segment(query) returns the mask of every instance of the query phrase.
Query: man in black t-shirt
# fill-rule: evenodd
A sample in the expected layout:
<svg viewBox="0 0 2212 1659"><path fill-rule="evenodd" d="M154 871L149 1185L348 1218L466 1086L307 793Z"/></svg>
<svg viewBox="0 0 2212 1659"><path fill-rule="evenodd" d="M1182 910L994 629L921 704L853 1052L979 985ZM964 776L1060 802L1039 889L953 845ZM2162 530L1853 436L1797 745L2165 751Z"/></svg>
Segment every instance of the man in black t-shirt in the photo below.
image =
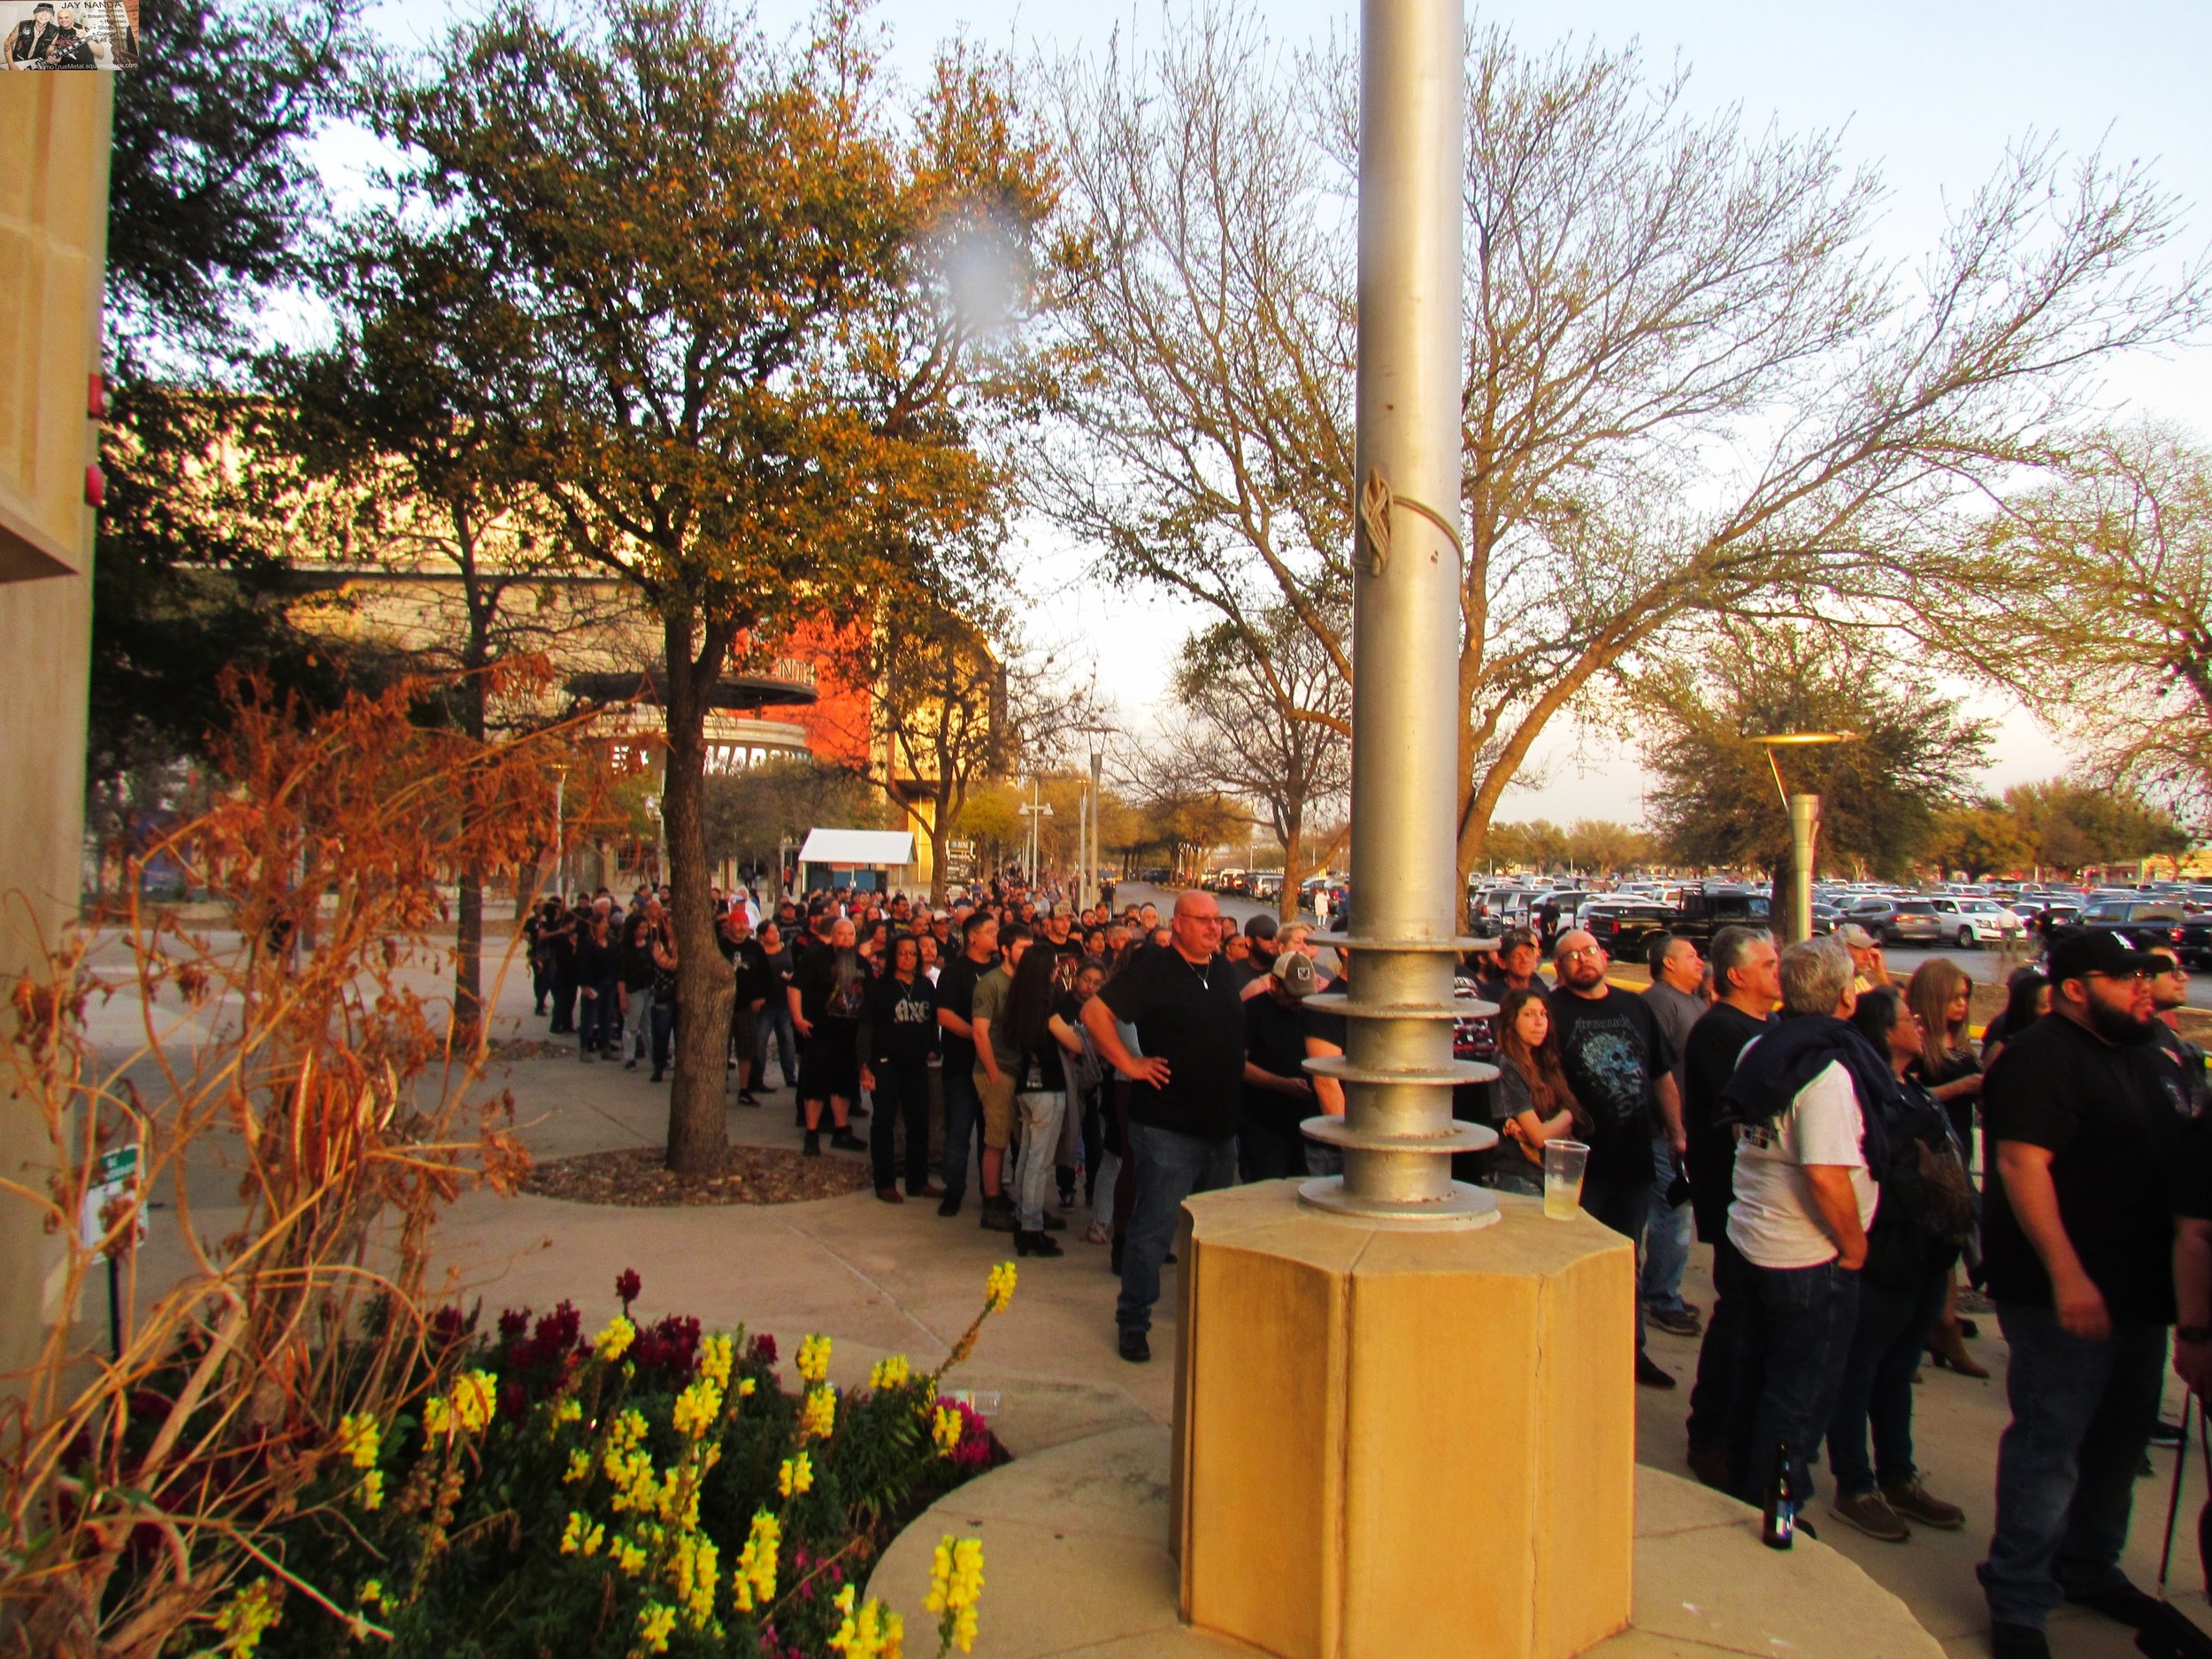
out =
<svg viewBox="0 0 2212 1659"><path fill-rule="evenodd" d="M1236 1130L1245 1052L1243 1005L1218 946L1223 919L1212 895L1192 889L1177 898L1168 947L1141 951L1083 1010L1084 1024L1102 1057L1133 1083L1127 1107L1134 1200L1123 1250L1122 1286L1116 1314L1121 1357L1137 1363L1148 1360L1151 1310L1159 1297L1159 1272L1173 1240L1180 1206L1190 1194L1233 1185L1236 1175ZM1142 1056L1133 1055L1120 1039L1117 1020L1135 1025Z"/></svg>
<svg viewBox="0 0 2212 1659"><path fill-rule="evenodd" d="M1983 1207L1984 1267L2009 1352L2006 1388L2013 1418L1999 1446L1994 1532L1979 1574L1993 1619L1992 1650L2004 1659L2046 1654L2044 1623L2064 1601L2083 1601L2126 1623L2140 1624L2151 1600L2130 1584L2117 1564L2129 1529L2132 1486L2160 1404L2167 1336L2175 1311L2169 1184L2183 1122L2181 1083L2154 1041L2150 974L2159 964L2107 931L2061 936L2051 945L2052 1016L2008 1038L1981 1094L1989 1153Z"/></svg>
<svg viewBox="0 0 2212 1659"><path fill-rule="evenodd" d="M1296 949L1279 951L1261 994L1244 999L1245 1040L1244 1080L1238 1139L1241 1179L1248 1183L1305 1174L1302 1123L1317 1110L1315 1093L1304 1065L1309 1023L1302 1004L1318 987L1311 960Z"/></svg>
<svg viewBox="0 0 2212 1659"><path fill-rule="evenodd" d="M1605 978L1608 956L1589 933L1571 928L1558 938L1555 956L1560 984L1548 1002L1568 1084L1594 1120L1581 1201L1585 1210L1633 1241L1642 1233L1654 1172L1654 1125L1660 1125L1678 1154L1684 1147L1679 1101L1671 1074L1678 1060L1648 1004L1641 997L1612 990ZM1636 1310L1636 1379L1643 1386L1671 1389L1676 1379L1646 1356L1643 1311L1639 1299Z"/></svg>
<svg viewBox="0 0 2212 1659"><path fill-rule="evenodd" d="M1733 1128L1716 1125L1722 1094L1745 1048L1766 1029L1781 996L1778 949L1768 930L1730 926L1714 934L1709 956L1717 999L1690 1030L1680 1073L1686 1148L1685 1167L1691 1187L1691 1209L1698 1238L1712 1246L1716 1299L1701 1346L1687 1422L1690 1467L1702 1482L1722 1491L1733 1491L1748 1468L1748 1447L1742 1447L1743 1470L1731 1473L1732 1425L1740 1442L1747 1435L1748 1412L1740 1420L1732 1409L1747 1288L1741 1277L1742 1258L1726 1235L1736 1145Z"/></svg>
<svg viewBox="0 0 2212 1659"><path fill-rule="evenodd" d="M964 923L964 949L943 965L937 984L937 1018L942 1034L940 1074L945 1105L946 1133L941 1174L944 1194L937 1213L947 1218L957 1215L964 1199L971 1161L979 1156L982 1118L981 1098L972 1078L976 1057L972 1021L975 986L981 975L992 970L998 959L998 922L987 910L969 910Z"/></svg>

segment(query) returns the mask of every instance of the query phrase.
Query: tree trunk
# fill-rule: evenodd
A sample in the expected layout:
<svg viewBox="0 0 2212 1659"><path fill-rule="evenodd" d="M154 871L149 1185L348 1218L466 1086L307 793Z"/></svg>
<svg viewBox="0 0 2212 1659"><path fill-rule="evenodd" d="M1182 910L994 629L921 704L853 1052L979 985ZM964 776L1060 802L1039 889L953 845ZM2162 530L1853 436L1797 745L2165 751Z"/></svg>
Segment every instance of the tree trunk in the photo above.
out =
<svg viewBox="0 0 2212 1659"><path fill-rule="evenodd" d="M1302 808L1297 807L1286 813L1283 838L1284 852L1282 886L1278 906L1278 921L1286 924L1295 920L1298 913L1300 885L1307 872L1301 862L1302 851Z"/></svg>
<svg viewBox="0 0 2212 1659"><path fill-rule="evenodd" d="M663 798L678 959L678 1021L671 1093L666 1167L678 1173L718 1174L726 1157L726 1064L734 989L733 972L717 946L711 905L703 805L706 754L703 728L711 692L735 629L710 624L695 661L691 618L670 618L664 623L668 678L665 764Z"/></svg>
<svg viewBox="0 0 2212 1659"><path fill-rule="evenodd" d="M949 828L946 821L946 803L941 795L931 814L926 832L932 850L932 868L930 903L933 911L946 906L949 886L946 861L950 840Z"/></svg>
<svg viewBox="0 0 2212 1659"><path fill-rule="evenodd" d="M457 1047L472 1048L482 1037L482 977L483 888L480 872L472 867L459 872L456 929L453 1033ZM487 653L479 628L472 623L471 645L465 663L470 671L462 677L463 724L468 736L480 748L486 741L487 716L483 660ZM464 803L460 828L465 837L470 826L468 809Z"/></svg>

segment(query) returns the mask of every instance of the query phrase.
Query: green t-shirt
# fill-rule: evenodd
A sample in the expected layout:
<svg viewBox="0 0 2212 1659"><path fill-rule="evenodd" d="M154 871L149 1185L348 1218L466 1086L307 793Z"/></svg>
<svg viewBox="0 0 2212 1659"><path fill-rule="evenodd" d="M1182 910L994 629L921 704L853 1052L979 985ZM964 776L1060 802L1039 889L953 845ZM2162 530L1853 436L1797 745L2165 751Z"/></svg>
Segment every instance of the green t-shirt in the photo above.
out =
<svg viewBox="0 0 2212 1659"><path fill-rule="evenodd" d="M1002 964L977 980L973 997L972 1021L988 1021L988 1037L998 1068L1003 1075L1012 1076L1020 1064L1020 1055L1006 1016L1014 976Z"/></svg>

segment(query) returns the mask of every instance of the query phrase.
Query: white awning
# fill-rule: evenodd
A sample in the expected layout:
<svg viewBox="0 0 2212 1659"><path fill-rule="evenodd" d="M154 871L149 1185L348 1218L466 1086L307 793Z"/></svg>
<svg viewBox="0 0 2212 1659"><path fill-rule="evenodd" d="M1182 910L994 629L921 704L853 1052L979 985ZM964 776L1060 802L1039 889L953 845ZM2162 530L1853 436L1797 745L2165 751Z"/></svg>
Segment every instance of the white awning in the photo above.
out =
<svg viewBox="0 0 2212 1659"><path fill-rule="evenodd" d="M908 865L913 862L913 833L817 827L811 830L799 855L800 862L872 867Z"/></svg>

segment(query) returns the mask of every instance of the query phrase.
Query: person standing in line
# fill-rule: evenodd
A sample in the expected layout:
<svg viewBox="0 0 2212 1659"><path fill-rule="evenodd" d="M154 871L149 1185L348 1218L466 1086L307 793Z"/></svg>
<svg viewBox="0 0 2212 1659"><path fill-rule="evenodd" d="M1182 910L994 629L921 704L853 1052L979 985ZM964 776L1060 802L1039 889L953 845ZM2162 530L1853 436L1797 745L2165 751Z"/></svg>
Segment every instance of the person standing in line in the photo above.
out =
<svg viewBox="0 0 2212 1659"><path fill-rule="evenodd" d="M1681 1071L1686 1140L1685 1168L1691 1185L1691 1208L1698 1238L1711 1246L1716 1298L1701 1347L1687 1421L1689 1467L1701 1482L1718 1490L1733 1490L1730 1470L1732 1440L1740 1439L1747 1459L1748 1437L1732 1432L1741 1331L1751 1293L1741 1256L1729 1240L1727 1228L1736 1148L1733 1129L1720 1123L1722 1095L1744 1049L1768 1028L1781 996L1777 949L1769 930L1733 925L1717 931L1711 942L1710 972L1717 998L1690 1033Z"/></svg>
<svg viewBox="0 0 2212 1659"><path fill-rule="evenodd" d="M588 926L580 935L578 948L579 1016L577 1024L580 1061L590 1061L596 1051L604 1058L614 1058L620 1033L619 943L615 935L611 904L603 900L595 905Z"/></svg>
<svg viewBox="0 0 2212 1659"><path fill-rule="evenodd" d="M1311 960L1295 949L1278 952L1261 995L1245 998L1245 1055L1238 1138L1241 1178L1246 1183L1304 1174L1304 1142L1300 1125L1317 1110L1311 1079L1304 1069L1307 1024L1302 1004L1318 989Z"/></svg>
<svg viewBox="0 0 2212 1659"><path fill-rule="evenodd" d="M1505 995L1515 990L1532 990L1540 997L1550 994L1538 971L1540 964L1540 950L1534 933L1525 927L1512 927L1502 933L1491 970L1479 977L1477 994L1480 1000L1502 1004Z"/></svg>
<svg viewBox="0 0 2212 1659"><path fill-rule="evenodd" d="M1829 937L1794 943L1779 956L1784 1018L1746 1048L1723 1094L1724 1115L1737 1124L1738 1141L1727 1236L1742 1259L1747 1292L1734 1406L1746 1432L1732 1443L1731 1471L1738 1498L1761 1503L1785 1464L1801 1507L1812 1494L1810 1463L1832 1418L1857 1321L1860 1279L1880 1196L1874 1173L1888 1165L1879 1103L1892 1087L1889 1067L1847 1021L1856 1004L1855 968L1847 949Z"/></svg>
<svg viewBox="0 0 2212 1659"><path fill-rule="evenodd" d="M1180 1205L1192 1194L1233 1185L1236 1175L1236 1114L1244 1063L1244 1013L1241 1000L1218 948L1223 918L1211 894L1189 889L1177 898L1167 948L1140 952L1083 1010L1084 1024L1106 1062L1130 1082L1127 1123L1134 1197L1122 1249L1122 1286L1116 1310L1118 1352L1131 1363L1149 1361L1148 1334L1162 1268L1173 1243ZM1116 1027L1118 1019L1135 1025L1143 1057L1131 1054Z"/></svg>
<svg viewBox="0 0 2212 1659"><path fill-rule="evenodd" d="M579 939L588 926L589 908L580 895L571 905L563 905L557 899L549 902L549 912L557 912L544 933L551 952L552 994L549 1035L573 1034L580 984L577 969Z"/></svg>
<svg viewBox="0 0 2212 1659"><path fill-rule="evenodd" d="M2180 1072L2188 1102L2188 1116L2193 1118L2203 1115L2208 1103L2207 1057L2204 1048L2180 1035L2177 1010L2186 1005L2189 990L2188 972L2170 944L2153 944L2148 950L2161 964L2153 970L2150 984L2155 1022L2152 1038Z"/></svg>
<svg viewBox="0 0 2212 1659"><path fill-rule="evenodd" d="M1018 1052L1004 1016L1018 968L1033 942L1030 930L1018 922L1000 928L1001 953L997 967L979 976L973 998L972 1026L976 1054L974 1081L981 1104L983 1143L980 1165L981 1195L980 1225L988 1231L1016 1232L1014 1207L1004 1184L1006 1161L1016 1125L1014 1094Z"/></svg>
<svg viewBox="0 0 2212 1659"><path fill-rule="evenodd" d="M1923 1049L1918 1020L1893 987L1860 993L1850 1021L1874 1050L1888 1058L1895 1084L1886 1097L1871 1104L1883 1117L1890 1162L1876 1175L1881 1194L1860 1278L1858 1315L1826 1433L1830 1466L1837 1486L1830 1505L1838 1518L1882 1542L1909 1542L1911 1522L1949 1532L1964 1526L1963 1510L1927 1493L1914 1460L1912 1378L1929 1334L1940 1315L1960 1244L1974 1225L1971 1192L1947 1118L1932 1097L1909 1077Z"/></svg>
<svg viewBox="0 0 2212 1659"><path fill-rule="evenodd" d="M738 1104L756 1108L760 1104L756 1092L760 1081L760 1014L765 1000L760 952L746 905L741 900L733 904L718 920L718 946L730 963L733 972L730 1065L738 1071Z"/></svg>
<svg viewBox="0 0 2212 1659"><path fill-rule="evenodd" d="M649 1048L653 975L652 944L657 930L657 917L649 907L634 911L624 922L618 968L621 984L622 1026L620 1046L625 1070L634 1070Z"/></svg>
<svg viewBox="0 0 2212 1659"><path fill-rule="evenodd" d="M995 1024L979 1012L978 1025L986 1038L995 1039L1002 1029L1015 1056L1009 1073L1013 1085L1013 1103L1020 1131L1012 1194L1017 1254L1056 1256L1064 1253L1047 1230L1055 1222L1064 1227L1064 1218L1048 1214L1044 1205L1052 1188L1068 1103L1067 1062L1080 1055L1082 1043L1066 1017L1071 993L1061 985L1062 970L1071 963L1044 941L1024 954Z"/></svg>
<svg viewBox="0 0 2212 1659"><path fill-rule="evenodd" d="M998 959L998 922L988 910L970 910L963 923L964 949L943 967L938 984L938 1019L942 1033L941 1069L945 1098L946 1132L941 1179L945 1193L938 1214L948 1218L958 1214L965 1194L970 1162L978 1156L974 1145L981 1127L981 1097L973 1079L977 1056L972 1021L975 987L979 979L993 969Z"/></svg>
<svg viewBox="0 0 2212 1659"><path fill-rule="evenodd" d="M864 1151L868 1148L850 1130L850 1111L858 1087L858 1028L868 982L867 971L856 950L856 930L850 919L840 917L830 926L826 941L808 952L801 963L787 995L793 1023L803 1042L798 1096L803 1117L805 1156L818 1156L820 1119L826 1102L833 1119L832 1146L839 1150Z"/></svg>
<svg viewBox="0 0 2212 1659"><path fill-rule="evenodd" d="M1560 985L1547 1002L1571 1089L1592 1121L1581 1203L1586 1211L1632 1241L1640 1240L1655 1170L1653 1155L1655 1124L1670 1150L1679 1152L1683 1143L1680 1107L1672 1076L1677 1059L1652 1010L1642 998L1613 990L1605 979L1609 957L1588 932L1572 928L1559 935L1555 956ZM1636 1309L1635 1380L1641 1386L1671 1390L1677 1381L1645 1353L1645 1324L1640 1298Z"/></svg>
<svg viewBox="0 0 2212 1659"><path fill-rule="evenodd" d="M1681 1280L1690 1256L1693 1220L1679 1159L1663 1133L1655 1132L1653 1155L1655 1172L1649 1196L1644 1257L1638 1288L1647 1320L1672 1334L1694 1339L1702 1334L1699 1311L1681 1298ZM1671 1048L1678 1056L1686 1054L1688 1037L1707 1010L1705 964L1692 941L1663 933L1654 939L1647 959L1653 982L1643 994ZM1684 1070L1678 1063L1672 1074L1678 1098Z"/></svg>
<svg viewBox="0 0 2212 1659"><path fill-rule="evenodd" d="M2182 1085L2155 1045L2149 977L2157 962L2107 931L2061 934L2050 943L2051 1015L2008 1038L1981 1097L1990 1147L1984 1179L1983 1243L1987 1284L2009 1352L2005 1385L2012 1417L1998 1445L1994 1532L1978 1574L1989 1606L1993 1659L2048 1659L2047 1617L2070 1601L2139 1628L2154 1603L2120 1571L2138 1471L2157 1417L2174 1297L2174 1229L2167 1188L2185 1119Z"/></svg>
<svg viewBox="0 0 2212 1659"><path fill-rule="evenodd" d="M1566 1079L1545 998L1531 988L1507 991L1496 1018L1497 1034L1494 1060L1500 1074L1490 1089L1489 1102L1500 1143L1489 1156L1493 1187L1540 1197L1542 1146L1546 1141L1570 1136L1586 1126L1578 1119L1581 1110Z"/></svg>
<svg viewBox="0 0 2212 1659"><path fill-rule="evenodd" d="M929 1066L940 1042L935 988L922 971L920 945L912 934L901 933L890 944L888 971L870 987L863 1016L860 1086L870 1093L875 1108L869 1137L876 1196L887 1203L942 1196L929 1177ZM905 1139L905 1194L899 1192L895 1144L902 1124Z"/></svg>
<svg viewBox="0 0 2212 1659"><path fill-rule="evenodd" d="M665 1077L678 1019L677 988L677 947L673 928L664 925L650 931L648 948L652 968L649 1015L653 1069L649 1081L657 1084Z"/></svg>
<svg viewBox="0 0 2212 1659"><path fill-rule="evenodd" d="M1845 946L1853 959L1855 969L1854 988L1862 992L1890 984L1891 980L1880 943L1867 928L1857 923L1844 923L1837 927L1832 936Z"/></svg>
<svg viewBox="0 0 2212 1659"><path fill-rule="evenodd" d="M775 921L764 921L756 933L757 956L755 988L761 994L756 1051L757 1094L772 1092L766 1082L769 1055L773 1048L784 1089L795 1089L798 1079L797 1048L787 994L795 968L794 941L797 935Z"/></svg>
<svg viewBox="0 0 2212 1659"><path fill-rule="evenodd" d="M1937 956L1916 967L1905 986L1905 998L1917 1022L1924 1054L1914 1068L1915 1080L1942 1105L1969 1168L1974 1156L1976 1112L1983 1085L1982 1069L1967 1033L1973 981L1951 961ZM1964 1346L1966 1329L1958 1314L1956 1282L1953 1282L1942 1315L1930 1336L1927 1351L1938 1365L1975 1380L1991 1375Z"/></svg>

